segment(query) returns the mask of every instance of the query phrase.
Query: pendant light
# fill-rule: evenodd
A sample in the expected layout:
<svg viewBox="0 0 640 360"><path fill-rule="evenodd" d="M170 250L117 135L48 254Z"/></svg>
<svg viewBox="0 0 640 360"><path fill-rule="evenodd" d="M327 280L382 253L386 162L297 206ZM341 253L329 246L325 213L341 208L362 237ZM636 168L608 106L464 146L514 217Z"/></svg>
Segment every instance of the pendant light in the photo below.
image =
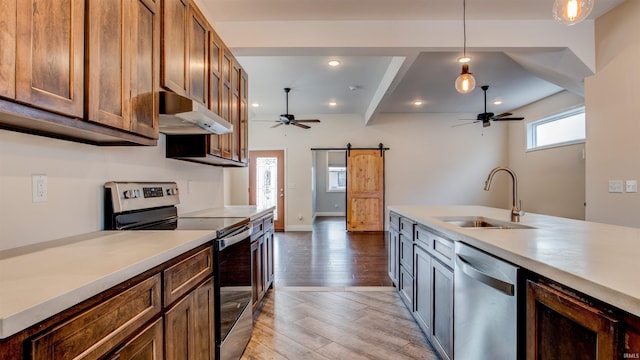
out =
<svg viewBox="0 0 640 360"><path fill-rule="evenodd" d="M466 0L463 0L463 57L458 58L458 62L462 62L462 69L460 75L456 78L455 83L455 87L458 92L462 94L466 94L471 92L475 87L476 82L474 76L469 71L469 63L471 59L467 56L466 51Z"/></svg>
<svg viewBox="0 0 640 360"><path fill-rule="evenodd" d="M588 16L592 10L594 5L594 0L555 0L553 7L553 16L556 21L566 25L572 25L580 22Z"/></svg>

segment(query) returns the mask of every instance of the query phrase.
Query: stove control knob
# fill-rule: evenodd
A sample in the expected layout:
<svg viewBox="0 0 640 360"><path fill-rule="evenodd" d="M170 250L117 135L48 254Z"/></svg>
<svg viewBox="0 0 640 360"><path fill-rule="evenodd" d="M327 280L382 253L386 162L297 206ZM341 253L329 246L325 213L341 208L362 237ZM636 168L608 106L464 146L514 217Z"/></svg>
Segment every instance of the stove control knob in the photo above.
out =
<svg viewBox="0 0 640 360"><path fill-rule="evenodd" d="M141 197L141 191L138 189L134 189L130 190L126 190L123 194L125 199L133 199Z"/></svg>
<svg viewBox="0 0 640 360"><path fill-rule="evenodd" d="M170 188L166 190L168 196L169 195L178 195L179 193L179 192L178 188Z"/></svg>

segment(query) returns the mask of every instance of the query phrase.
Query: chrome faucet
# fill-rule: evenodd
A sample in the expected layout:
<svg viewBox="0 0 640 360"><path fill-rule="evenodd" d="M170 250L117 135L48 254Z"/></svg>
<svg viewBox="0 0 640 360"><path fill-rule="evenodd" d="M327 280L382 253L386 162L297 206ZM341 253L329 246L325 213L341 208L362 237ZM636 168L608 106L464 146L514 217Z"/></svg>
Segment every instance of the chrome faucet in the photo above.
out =
<svg viewBox="0 0 640 360"><path fill-rule="evenodd" d="M513 200L511 212L511 222L520 222L520 216L524 216L524 213L521 209L521 201L520 204L520 208L518 207L517 188L517 178L515 172L508 168L499 166L492 169L487 178L485 182L484 190L489 191L490 187L493 177L496 173L500 171L504 171L510 174L513 182L512 191L513 189L512 200Z"/></svg>

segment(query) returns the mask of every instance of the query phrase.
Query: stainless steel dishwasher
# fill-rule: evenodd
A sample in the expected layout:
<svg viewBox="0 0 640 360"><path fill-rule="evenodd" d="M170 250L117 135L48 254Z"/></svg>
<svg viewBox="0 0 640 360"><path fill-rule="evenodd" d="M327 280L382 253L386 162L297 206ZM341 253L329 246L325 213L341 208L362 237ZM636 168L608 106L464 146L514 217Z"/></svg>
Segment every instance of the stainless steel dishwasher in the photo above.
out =
<svg viewBox="0 0 640 360"><path fill-rule="evenodd" d="M456 242L455 247L456 252L454 278L454 359L486 359L497 360L518 358L518 303L517 299L518 287L518 272L519 268L460 242Z"/></svg>

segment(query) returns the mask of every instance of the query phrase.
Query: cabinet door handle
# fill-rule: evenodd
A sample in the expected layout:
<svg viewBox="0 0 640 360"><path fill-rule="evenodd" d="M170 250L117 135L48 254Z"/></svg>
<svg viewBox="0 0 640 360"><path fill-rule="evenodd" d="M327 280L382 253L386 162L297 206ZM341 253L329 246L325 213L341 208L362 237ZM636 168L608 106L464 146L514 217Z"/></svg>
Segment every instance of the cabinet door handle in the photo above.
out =
<svg viewBox="0 0 640 360"><path fill-rule="evenodd" d="M468 276L489 286L509 296L514 296L515 290L514 292L515 285L509 282L504 281L496 278L480 270L475 267L461 256L457 253L456 258L457 264L462 272Z"/></svg>

